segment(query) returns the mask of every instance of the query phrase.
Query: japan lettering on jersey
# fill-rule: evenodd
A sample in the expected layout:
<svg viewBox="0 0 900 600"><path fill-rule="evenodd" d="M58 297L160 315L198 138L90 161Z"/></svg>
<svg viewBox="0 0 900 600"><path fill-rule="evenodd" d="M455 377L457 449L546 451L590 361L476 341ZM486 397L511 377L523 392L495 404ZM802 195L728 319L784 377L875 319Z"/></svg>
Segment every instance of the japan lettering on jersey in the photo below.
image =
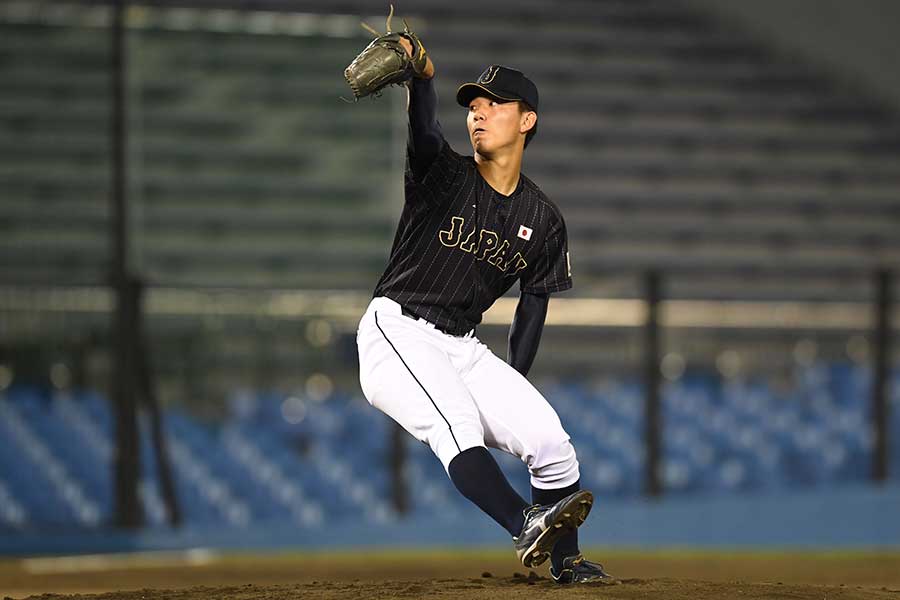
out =
<svg viewBox="0 0 900 600"><path fill-rule="evenodd" d="M505 240L500 244L498 234L492 231L481 229L475 244L475 234L478 227L473 227L463 240L465 221L464 217L451 217L451 229L438 231L440 242L447 247L456 248L464 252L473 253L478 260L484 260L506 273L512 264L515 268L511 273L516 274L528 265L520 251L516 253L512 259L505 260L506 252L510 245L509 241Z"/></svg>

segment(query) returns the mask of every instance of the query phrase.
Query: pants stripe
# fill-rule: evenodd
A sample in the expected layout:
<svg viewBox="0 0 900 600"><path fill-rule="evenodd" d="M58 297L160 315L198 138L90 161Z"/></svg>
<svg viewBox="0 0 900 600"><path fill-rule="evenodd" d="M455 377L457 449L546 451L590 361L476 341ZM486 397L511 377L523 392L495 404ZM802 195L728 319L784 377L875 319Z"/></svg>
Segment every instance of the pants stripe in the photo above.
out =
<svg viewBox="0 0 900 600"><path fill-rule="evenodd" d="M425 388L409 367L392 342L391 342L378 322L378 314L376 310L374 314L376 325L383 336L395 352L410 374L418 384L447 425L451 435L460 453L461 449L456 439L449 422L437 406L432 397Z"/></svg>

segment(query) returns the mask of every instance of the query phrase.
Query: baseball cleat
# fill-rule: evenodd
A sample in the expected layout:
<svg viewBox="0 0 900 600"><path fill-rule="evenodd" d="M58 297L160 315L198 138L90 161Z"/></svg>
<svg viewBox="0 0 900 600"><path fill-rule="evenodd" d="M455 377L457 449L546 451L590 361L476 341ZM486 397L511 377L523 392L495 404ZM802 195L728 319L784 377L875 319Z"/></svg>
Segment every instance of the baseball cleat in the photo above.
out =
<svg viewBox="0 0 900 600"><path fill-rule="evenodd" d="M556 583L561 584L584 583L601 583L610 585L614 585L620 583L613 576L605 572L601 564L586 560L582 554L565 558L558 574L551 565L550 572L551 576Z"/></svg>
<svg viewBox="0 0 900 600"><path fill-rule="evenodd" d="M519 559L525 567L530 568L540 565L548 559L554 546L559 538L568 532L578 528L586 519L592 507L594 497L590 491L580 490L552 505L534 505L525 509L525 521L521 533L512 539Z"/></svg>

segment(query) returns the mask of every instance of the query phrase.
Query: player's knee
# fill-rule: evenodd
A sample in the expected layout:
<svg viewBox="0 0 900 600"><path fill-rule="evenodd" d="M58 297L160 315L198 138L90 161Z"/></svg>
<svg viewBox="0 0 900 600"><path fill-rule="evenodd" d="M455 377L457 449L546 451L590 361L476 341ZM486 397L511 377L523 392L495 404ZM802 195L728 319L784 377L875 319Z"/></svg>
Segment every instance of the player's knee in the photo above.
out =
<svg viewBox="0 0 900 600"><path fill-rule="evenodd" d="M428 443L443 465L445 469L449 473L449 463L461 452L474 447L484 446L484 433L480 423L460 423L450 427L436 427L434 432L429 437Z"/></svg>
<svg viewBox="0 0 900 600"><path fill-rule="evenodd" d="M573 483L579 479L579 467L574 447L568 437L548 436L537 445L529 469L532 477L532 481L538 483L540 487L564 487Z"/></svg>

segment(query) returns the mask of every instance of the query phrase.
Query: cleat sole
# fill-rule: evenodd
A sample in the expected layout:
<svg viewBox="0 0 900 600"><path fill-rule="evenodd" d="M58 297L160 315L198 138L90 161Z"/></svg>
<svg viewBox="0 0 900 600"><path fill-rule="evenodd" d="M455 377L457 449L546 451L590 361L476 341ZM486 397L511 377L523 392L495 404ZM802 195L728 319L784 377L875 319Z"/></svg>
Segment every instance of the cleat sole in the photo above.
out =
<svg viewBox="0 0 900 600"><path fill-rule="evenodd" d="M527 568L535 567L540 565L550 558L550 554L558 539L570 531L577 529L586 519L593 505L593 494L586 490L582 490L572 495L557 517L535 541L529 550L522 556L522 564Z"/></svg>

